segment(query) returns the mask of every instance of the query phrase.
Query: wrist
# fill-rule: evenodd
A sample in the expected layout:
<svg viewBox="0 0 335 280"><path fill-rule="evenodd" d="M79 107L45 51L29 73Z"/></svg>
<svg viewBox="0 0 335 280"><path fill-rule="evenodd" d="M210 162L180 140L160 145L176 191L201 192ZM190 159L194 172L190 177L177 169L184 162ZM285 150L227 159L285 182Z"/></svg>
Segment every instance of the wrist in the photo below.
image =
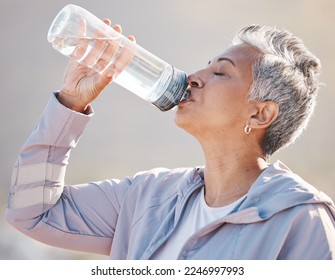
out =
<svg viewBox="0 0 335 280"><path fill-rule="evenodd" d="M81 103L76 96L73 96L64 92L65 91L60 90L56 96L56 97L61 104L70 109L77 112L81 113L85 113L87 110L89 106L89 104L81 104Z"/></svg>

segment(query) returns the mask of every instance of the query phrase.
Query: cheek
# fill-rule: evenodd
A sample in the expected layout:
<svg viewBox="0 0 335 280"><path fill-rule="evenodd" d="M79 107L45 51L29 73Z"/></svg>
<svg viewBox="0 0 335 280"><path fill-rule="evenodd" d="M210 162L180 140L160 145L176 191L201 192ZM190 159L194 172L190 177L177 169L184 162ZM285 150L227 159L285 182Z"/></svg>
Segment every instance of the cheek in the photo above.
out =
<svg viewBox="0 0 335 280"><path fill-rule="evenodd" d="M221 95L215 97L210 101L208 100L207 108L209 108L207 113L207 117L214 125L219 126L224 126L230 124L245 122L244 119L246 108L246 104L244 98L240 98L239 96L231 94L225 94L221 93Z"/></svg>
<svg viewBox="0 0 335 280"><path fill-rule="evenodd" d="M205 98L209 100L203 100L206 102L208 101L213 108L222 110L229 111L233 109L238 110L245 108L246 104L246 100L248 92L248 88L242 83L235 82L231 81L233 82L228 82L223 85L216 85L215 89L208 93L207 97Z"/></svg>
<svg viewBox="0 0 335 280"><path fill-rule="evenodd" d="M228 112L234 107L235 99L233 94L230 94L222 90L216 90L218 91L213 91L208 93L203 99L203 103L205 108L206 108L208 114L219 116Z"/></svg>

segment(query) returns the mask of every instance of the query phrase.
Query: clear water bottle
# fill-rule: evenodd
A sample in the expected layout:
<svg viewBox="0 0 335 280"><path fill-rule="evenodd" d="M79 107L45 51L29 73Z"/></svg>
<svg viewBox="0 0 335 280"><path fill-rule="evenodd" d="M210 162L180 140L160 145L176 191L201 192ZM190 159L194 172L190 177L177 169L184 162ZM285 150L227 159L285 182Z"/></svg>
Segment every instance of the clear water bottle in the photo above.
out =
<svg viewBox="0 0 335 280"><path fill-rule="evenodd" d="M186 94L187 81L187 77L186 73L177 69L117 32L111 27L86 10L78 6L70 4L64 7L58 14L53 21L49 29L47 38L54 48L63 54L74 59L80 63L89 67L101 74L112 64L117 68L124 70L113 80L118 84L159 108L163 112L171 109L180 102L181 102ZM113 49L112 56L108 56L108 49ZM129 58L128 62L124 57L120 58L127 54ZM118 65L120 62L124 64L126 60L126 65Z"/></svg>

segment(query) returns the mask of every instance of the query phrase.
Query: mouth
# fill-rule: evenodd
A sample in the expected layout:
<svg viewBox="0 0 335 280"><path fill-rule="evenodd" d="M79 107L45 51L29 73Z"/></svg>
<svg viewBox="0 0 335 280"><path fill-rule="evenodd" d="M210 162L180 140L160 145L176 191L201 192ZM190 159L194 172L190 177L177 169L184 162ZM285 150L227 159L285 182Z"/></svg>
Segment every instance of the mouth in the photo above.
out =
<svg viewBox="0 0 335 280"><path fill-rule="evenodd" d="M190 101L191 99L191 92L190 90L186 90L182 97L180 101L180 103L184 103Z"/></svg>

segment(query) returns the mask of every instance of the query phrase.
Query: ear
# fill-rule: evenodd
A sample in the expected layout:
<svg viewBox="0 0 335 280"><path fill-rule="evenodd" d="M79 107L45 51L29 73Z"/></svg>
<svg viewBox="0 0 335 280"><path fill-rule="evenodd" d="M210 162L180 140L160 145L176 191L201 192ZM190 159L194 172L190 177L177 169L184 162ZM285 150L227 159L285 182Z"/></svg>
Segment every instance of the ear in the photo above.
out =
<svg viewBox="0 0 335 280"><path fill-rule="evenodd" d="M250 115L249 122L249 127L254 129L265 128L269 127L273 121L277 118L279 112L279 108L277 104L275 102L269 101L264 101L262 102L257 102L253 103L252 114Z"/></svg>

